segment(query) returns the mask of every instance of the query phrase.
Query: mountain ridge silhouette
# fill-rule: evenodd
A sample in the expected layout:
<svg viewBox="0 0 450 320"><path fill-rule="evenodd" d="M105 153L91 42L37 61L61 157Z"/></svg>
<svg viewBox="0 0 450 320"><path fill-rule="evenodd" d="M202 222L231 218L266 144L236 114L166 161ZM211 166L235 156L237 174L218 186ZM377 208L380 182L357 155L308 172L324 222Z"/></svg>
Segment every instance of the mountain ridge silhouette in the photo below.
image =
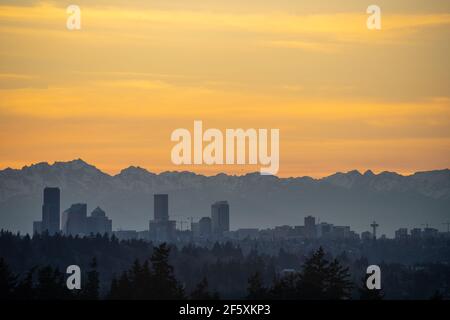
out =
<svg viewBox="0 0 450 320"><path fill-rule="evenodd" d="M337 225L349 225L358 232L368 230L370 221L377 220L380 224L380 231L390 235L399 227L418 227L426 223L442 229L441 223L449 219L450 205L450 169L417 172L408 176L386 171L376 174L369 170L363 173L353 170L345 173L339 172L322 178L262 176L258 173L248 173L244 175L230 175L222 173L208 176L187 171L169 171L154 173L137 166L129 166L113 176L80 159L53 163L41 162L18 169L7 168L0 171L0 227L14 231L31 232L32 221L41 219L42 189L46 186L57 186L61 188L61 210L65 209L75 202L85 202L91 210L100 205L113 220L113 228L144 230L148 228L148 222L153 216L153 193L169 192L169 214L176 219L191 217L210 216L210 205L216 200L229 200L231 209L231 229L242 227L272 227L278 225L302 225L304 216L311 215Z"/></svg>

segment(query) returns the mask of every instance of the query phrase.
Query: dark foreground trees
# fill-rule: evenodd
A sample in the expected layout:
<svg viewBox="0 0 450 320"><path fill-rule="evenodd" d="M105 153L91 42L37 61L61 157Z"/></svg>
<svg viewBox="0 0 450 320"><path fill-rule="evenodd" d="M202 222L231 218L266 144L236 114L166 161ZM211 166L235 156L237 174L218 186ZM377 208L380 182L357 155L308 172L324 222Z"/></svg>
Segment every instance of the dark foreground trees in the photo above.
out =
<svg viewBox="0 0 450 320"><path fill-rule="evenodd" d="M173 268L169 263L169 257L170 249L166 244L162 244L158 247L155 247L152 255L150 261L146 260L142 265L137 259L130 270L124 271L118 279L114 277L111 283L111 288L108 297L110 299L123 299L144 300L148 299L155 300L166 300L183 299L185 296L183 287L176 279L174 275Z"/></svg>
<svg viewBox="0 0 450 320"><path fill-rule="evenodd" d="M209 286L208 281L205 276L198 284L195 289L191 292L190 297L190 299L195 300L218 300L220 295L216 292L212 293L209 290Z"/></svg>
<svg viewBox="0 0 450 320"><path fill-rule="evenodd" d="M249 279L248 292L247 299L283 299L332 300L350 299L353 286L350 280L350 275L348 269L343 267L336 259L330 262L325 258L325 254L322 248L318 248L304 264L301 272L292 273L274 280L272 286L268 288L264 287L258 274L256 274Z"/></svg>
<svg viewBox="0 0 450 320"><path fill-rule="evenodd" d="M351 298L352 285L348 269L343 267L337 260L328 261L321 247L305 261L301 271L276 278L270 286L266 287L258 271L248 279L247 298L256 300L267 299L283 299L338 300ZM39 268L35 267L21 277L14 274L3 259L0 259L0 299L82 299L95 300L100 298L100 276L97 270L97 261L94 257L90 265L90 269L83 273L82 290L68 290L66 286L65 275L56 268L46 266ZM165 244L153 248L153 252L150 258L142 263L137 259L132 266L117 277L113 277L109 291L105 297L109 299L136 300L170 300L186 298L184 287L175 277L173 268L169 262L170 247ZM187 298L203 300L219 298L217 293L210 293L208 282L205 276L190 293ZM376 293L360 289L361 299L375 299L380 298Z"/></svg>
<svg viewBox="0 0 450 320"><path fill-rule="evenodd" d="M358 289L359 295L360 300L382 300L384 297L384 293L383 295L381 288L380 290L376 289L371 289L373 290L368 289L366 283L369 276L370 275L365 275L367 276L363 277L361 285Z"/></svg>
<svg viewBox="0 0 450 320"><path fill-rule="evenodd" d="M75 296L66 287L64 275L57 268L53 268L50 266L46 266L39 268L34 267L21 279L10 270L6 262L0 257L0 299L8 300L19 299L37 299L41 300L56 299L69 299Z"/></svg>

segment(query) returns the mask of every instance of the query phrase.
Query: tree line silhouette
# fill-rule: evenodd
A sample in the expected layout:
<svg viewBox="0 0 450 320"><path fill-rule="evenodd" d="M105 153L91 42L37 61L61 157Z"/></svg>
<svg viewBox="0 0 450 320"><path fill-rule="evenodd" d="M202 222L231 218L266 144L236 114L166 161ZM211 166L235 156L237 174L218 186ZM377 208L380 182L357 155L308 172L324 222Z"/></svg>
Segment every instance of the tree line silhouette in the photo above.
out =
<svg viewBox="0 0 450 320"><path fill-rule="evenodd" d="M281 249L276 256L259 253L255 248L244 254L239 245L228 243L216 243L209 247L201 247L191 244L180 247L164 244L158 246L142 241L119 241L114 237L97 235L85 238L41 235L32 237L13 234L5 231L0 232L0 299L199 299L203 300L236 298L259 299L381 299L389 293L388 298L442 298L441 290L450 283L450 267L444 264L430 264L418 268L396 264L380 263L383 274L383 293L367 289L364 284L366 280L365 269L369 262L364 258L352 260L344 253L333 256L320 247L308 255L300 256ZM71 264L80 265L82 272L81 290L68 290L66 286L67 275L64 270ZM281 270L294 267L297 271L285 274Z"/></svg>
<svg viewBox="0 0 450 320"><path fill-rule="evenodd" d="M248 292L247 299L253 300L268 299L304 299L319 300L328 299L333 300L350 299L353 285L349 278L348 268L343 267L336 259L330 262L326 260L324 250L320 247L305 263L301 272L296 272L286 276L275 278L271 287L264 287L260 274L256 273L248 279ZM125 271L118 277L113 277L109 292L104 298L114 300L167 300L194 299L200 300L219 299L218 292L210 292L207 279L203 278L189 295L186 295L183 285L175 278L173 268L169 263L170 248L164 243L155 248L150 259L143 262L136 260L130 269ZM90 270L85 274L85 280L80 290L68 290L66 284L65 275L56 268L45 266L40 268L34 267L21 279L11 271L4 259L0 257L0 299L36 299L40 300L55 299L79 299L96 300L100 298L99 291L99 274L97 270L96 258L91 259ZM365 299L378 299L382 297L379 293L364 296Z"/></svg>
<svg viewBox="0 0 450 320"><path fill-rule="evenodd" d="M273 284L269 287L264 286L259 273L255 273L248 281L248 293L247 298L253 300L275 299L290 300L343 300L352 298L352 290L355 286L350 279L349 268L341 265L337 259L330 261L326 260L324 250L320 247L317 251L313 253L303 266L301 272L294 272L283 277L274 279ZM359 289L362 299L369 300L382 299L381 290L369 290L364 284L365 280ZM367 291L371 291L371 294L367 294Z"/></svg>
<svg viewBox="0 0 450 320"><path fill-rule="evenodd" d="M41 267L34 267L28 271L22 279L11 271L10 268L3 258L0 258L0 299L7 300L13 300L17 299L24 300L51 300L55 299L60 300L76 299L81 300L95 300L99 298L99 286L98 273L96 270L96 261L94 257L91 264L92 269L86 273L86 280L82 285L82 290L68 290L66 283L66 274L61 272L58 268L54 268L50 265Z"/></svg>

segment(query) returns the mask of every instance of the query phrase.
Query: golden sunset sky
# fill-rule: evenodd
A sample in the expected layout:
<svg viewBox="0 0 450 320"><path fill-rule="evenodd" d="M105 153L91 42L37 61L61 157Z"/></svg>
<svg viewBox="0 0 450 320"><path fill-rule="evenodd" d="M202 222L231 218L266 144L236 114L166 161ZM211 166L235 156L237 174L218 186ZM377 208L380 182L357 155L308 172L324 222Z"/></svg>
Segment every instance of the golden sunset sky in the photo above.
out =
<svg viewBox="0 0 450 320"><path fill-rule="evenodd" d="M65 161L79 157L111 175L132 164L152 171L187 170L210 175L222 172L241 174L257 170L260 166L196 166L178 167L171 163L170 154L174 143L170 141L170 133L177 128L192 128L194 120L202 120L205 128L280 128L280 176L324 176L335 172L352 170L395 171L406 174L417 171L450 168L450 2L439 0L362 1L358 0L311 1L287 0L86 0L54 1L0 1L0 169L8 167L18 168L38 162ZM70 3L81 7L81 31L66 30L66 8ZM370 3L380 5L382 15L382 30L367 30L367 7Z"/></svg>

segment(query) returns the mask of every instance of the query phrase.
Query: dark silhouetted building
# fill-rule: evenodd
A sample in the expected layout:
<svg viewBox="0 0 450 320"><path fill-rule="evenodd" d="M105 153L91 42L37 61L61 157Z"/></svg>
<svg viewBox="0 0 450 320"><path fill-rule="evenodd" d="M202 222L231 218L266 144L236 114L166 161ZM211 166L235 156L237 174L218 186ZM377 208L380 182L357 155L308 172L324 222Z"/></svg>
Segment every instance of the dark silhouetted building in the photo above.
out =
<svg viewBox="0 0 450 320"><path fill-rule="evenodd" d="M316 234L318 238L330 239L332 237L333 233L333 225L325 222L323 222L316 225L317 234Z"/></svg>
<svg viewBox="0 0 450 320"><path fill-rule="evenodd" d="M79 204L72 204L70 208L64 211L62 217L62 230L65 235L74 235L72 236L78 235L82 236L87 234L87 204L77 203Z"/></svg>
<svg viewBox="0 0 450 320"><path fill-rule="evenodd" d="M105 212L99 207L98 207L92 211L91 214L87 219L86 225L87 229L87 234L99 234L104 235L105 233L111 235L112 233L112 220L108 219Z"/></svg>
<svg viewBox="0 0 450 320"><path fill-rule="evenodd" d="M42 217L42 221L35 221L33 224L33 232L36 233L48 232L48 234L53 235L60 232L60 189L55 187L45 187L43 194Z"/></svg>
<svg viewBox="0 0 450 320"><path fill-rule="evenodd" d="M333 226L333 231L332 229L331 237L336 240L341 240L350 238L350 227L348 226ZM312 236L315 237L315 236L316 235Z"/></svg>
<svg viewBox="0 0 450 320"><path fill-rule="evenodd" d="M259 235L259 229L255 228L242 228L237 230L236 231L236 239L242 241L242 240L251 239L251 240L258 239Z"/></svg>
<svg viewBox="0 0 450 320"><path fill-rule="evenodd" d="M213 204L211 208L212 227L212 231L214 235L218 236L222 236L224 232L228 232L230 230L229 207L228 201L218 201Z"/></svg>
<svg viewBox="0 0 450 320"><path fill-rule="evenodd" d="M361 240L366 241L372 240L373 238L373 236L371 232L369 231L365 231L361 233Z"/></svg>
<svg viewBox="0 0 450 320"><path fill-rule="evenodd" d="M167 221L169 220L168 207L168 194L155 194L154 197L154 221Z"/></svg>
<svg viewBox="0 0 450 320"><path fill-rule="evenodd" d="M423 229L422 236L425 239L436 238L438 235L438 230L434 228L428 227L427 227Z"/></svg>
<svg viewBox="0 0 450 320"><path fill-rule="evenodd" d="M419 228L414 228L412 229L411 230L411 238L417 240L417 239L421 239L422 237L422 230Z"/></svg>
<svg viewBox="0 0 450 320"><path fill-rule="evenodd" d="M44 196L42 210L42 226L41 224L42 231L48 231L49 234L54 234L60 231L60 188L54 188L46 187L44 190Z"/></svg>
<svg viewBox="0 0 450 320"><path fill-rule="evenodd" d="M401 228L395 231L395 239L399 240L403 240L408 238L408 229L406 228Z"/></svg>
<svg viewBox="0 0 450 320"><path fill-rule="evenodd" d="M199 224L199 233L200 237L204 238L208 238L211 236L212 232L212 221L210 217L202 217L199 221L198 226Z"/></svg>
<svg viewBox="0 0 450 320"><path fill-rule="evenodd" d="M309 239L317 238L316 237L316 230L315 217L311 216L308 216L304 218L304 227L305 237Z"/></svg>
<svg viewBox="0 0 450 320"><path fill-rule="evenodd" d="M177 221L169 220L168 205L168 194L154 194L154 220L150 220L149 225L149 236L151 240L162 242L172 241L175 238L176 222Z"/></svg>

